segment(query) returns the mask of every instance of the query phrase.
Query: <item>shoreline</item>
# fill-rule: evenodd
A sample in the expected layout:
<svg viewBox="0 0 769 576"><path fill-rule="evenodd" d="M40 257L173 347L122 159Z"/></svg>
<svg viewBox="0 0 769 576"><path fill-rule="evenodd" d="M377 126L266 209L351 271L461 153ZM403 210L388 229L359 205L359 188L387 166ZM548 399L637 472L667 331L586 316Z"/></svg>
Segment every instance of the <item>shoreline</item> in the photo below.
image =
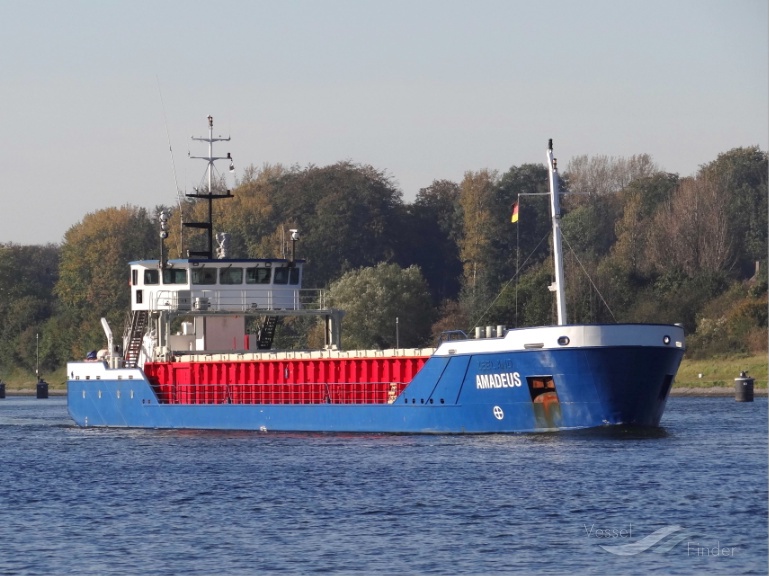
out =
<svg viewBox="0 0 769 576"><path fill-rule="evenodd" d="M673 387L670 392L670 396L706 396L728 397L735 396L737 391L732 387L703 387L705 388L685 387L677 388ZM767 396L768 388L754 388L754 396Z"/></svg>
<svg viewBox="0 0 769 576"><path fill-rule="evenodd" d="M691 396L694 397L731 397L736 395L734 387L673 387L670 392L671 397ZM6 389L6 397L15 396L36 396L36 389L22 389L10 390ZM65 397L68 391L61 389L49 389L49 396ZM764 397L768 395L769 390L766 388L754 388L754 397Z"/></svg>
<svg viewBox="0 0 769 576"><path fill-rule="evenodd" d="M36 396L36 389L20 389L10 390L6 388L6 397L10 397L12 396L16 397L21 396ZM48 392L49 396L66 396L67 392L66 390L58 389L54 390L49 388Z"/></svg>

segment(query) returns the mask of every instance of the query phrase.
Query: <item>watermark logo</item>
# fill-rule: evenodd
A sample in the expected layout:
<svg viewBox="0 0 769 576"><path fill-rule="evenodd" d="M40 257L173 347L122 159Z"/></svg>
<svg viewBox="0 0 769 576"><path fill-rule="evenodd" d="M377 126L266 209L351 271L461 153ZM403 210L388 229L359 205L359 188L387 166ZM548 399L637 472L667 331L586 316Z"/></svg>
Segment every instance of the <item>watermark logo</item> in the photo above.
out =
<svg viewBox="0 0 769 576"><path fill-rule="evenodd" d="M651 549L659 553L667 552L678 544L687 537L682 526L673 525L658 530L647 536L636 541L623 544L613 545L600 545L601 548L609 553L621 556L632 556ZM632 529L627 534L627 538L632 538Z"/></svg>
<svg viewBox="0 0 769 576"><path fill-rule="evenodd" d="M661 528L644 537L634 539L632 523L617 529L596 528L594 523L589 528L585 523L583 526L588 538L600 539L607 543L599 544L600 548L609 553L620 556L634 556L648 551L659 554L667 553L680 544L685 543L686 554L693 557L714 556L719 557L734 556L737 549L733 546L721 546L720 541L716 540L714 545L694 540L693 535L682 527L677 525L672 525ZM627 542L613 544L625 540Z"/></svg>

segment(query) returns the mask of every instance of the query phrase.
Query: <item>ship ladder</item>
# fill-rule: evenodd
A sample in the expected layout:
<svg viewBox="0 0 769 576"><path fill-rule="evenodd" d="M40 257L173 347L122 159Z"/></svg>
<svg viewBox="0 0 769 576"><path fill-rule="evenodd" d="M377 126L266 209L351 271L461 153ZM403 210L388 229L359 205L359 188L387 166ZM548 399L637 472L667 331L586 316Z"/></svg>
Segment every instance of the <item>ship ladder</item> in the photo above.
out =
<svg viewBox="0 0 769 576"><path fill-rule="evenodd" d="M260 350L266 350L271 349L278 321L278 316L267 316L263 325L259 333L257 344L257 348Z"/></svg>
<svg viewBox="0 0 769 576"><path fill-rule="evenodd" d="M138 310L133 312L129 334L127 348L124 355L125 363L125 367L136 367L141 349L144 334L148 318L148 312L145 310Z"/></svg>

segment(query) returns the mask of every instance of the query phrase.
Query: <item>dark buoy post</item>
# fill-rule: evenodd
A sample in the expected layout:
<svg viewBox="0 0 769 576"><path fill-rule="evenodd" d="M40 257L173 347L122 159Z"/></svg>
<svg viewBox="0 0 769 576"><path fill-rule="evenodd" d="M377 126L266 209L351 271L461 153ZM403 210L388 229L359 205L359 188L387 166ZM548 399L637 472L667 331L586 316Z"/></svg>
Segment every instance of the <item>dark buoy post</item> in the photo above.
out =
<svg viewBox="0 0 769 576"><path fill-rule="evenodd" d="M745 371L742 371L739 378L735 378L735 400L738 402L754 402L754 379L749 377Z"/></svg>
<svg viewBox="0 0 769 576"><path fill-rule="evenodd" d="M43 380L39 380L37 383L36 392L36 397L39 399L45 399L49 397L48 388L48 383Z"/></svg>
<svg viewBox="0 0 769 576"><path fill-rule="evenodd" d="M36 353L37 357L36 362L36 378L37 382L36 389L36 397L39 399L46 399L49 397L48 388L48 383L43 380L39 377L39 333L36 336L37 349Z"/></svg>
<svg viewBox="0 0 769 576"><path fill-rule="evenodd" d="M0 381L0 399L4 399L6 396L6 386L4 382Z"/></svg>

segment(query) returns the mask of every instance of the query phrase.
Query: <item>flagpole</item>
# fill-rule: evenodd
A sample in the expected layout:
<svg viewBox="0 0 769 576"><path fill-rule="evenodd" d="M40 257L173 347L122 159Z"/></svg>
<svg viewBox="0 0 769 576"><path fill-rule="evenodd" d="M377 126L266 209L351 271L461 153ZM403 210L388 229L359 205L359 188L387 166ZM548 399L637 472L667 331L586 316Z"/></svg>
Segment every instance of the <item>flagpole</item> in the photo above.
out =
<svg viewBox="0 0 769 576"><path fill-rule="evenodd" d="M520 256L520 247L519 238L520 224L516 228L516 272L515 295L515 328L519 327L518 308L518 290L520 266L519 264ZM520 210L520 194L519 194L516 201L516 205L519 212Z"/></svg>

